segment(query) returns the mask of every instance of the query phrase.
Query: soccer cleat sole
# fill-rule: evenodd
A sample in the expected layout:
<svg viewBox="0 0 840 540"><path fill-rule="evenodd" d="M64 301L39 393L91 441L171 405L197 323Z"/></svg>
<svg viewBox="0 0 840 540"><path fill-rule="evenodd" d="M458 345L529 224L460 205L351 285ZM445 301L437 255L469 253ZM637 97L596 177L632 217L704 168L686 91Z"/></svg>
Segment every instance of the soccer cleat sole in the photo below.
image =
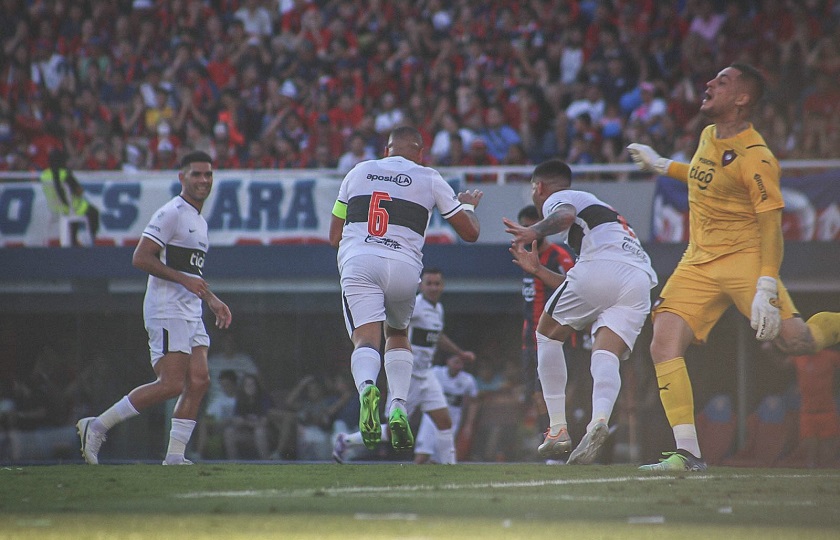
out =
<svg viewBox="0 0 840 540"><path fill-rule="evenodd" d="M609 429L607 425L603 423L599 423L594 426L591 431L586 433L578 446L570 455L567 464L572 465L588 465L594 462L600 449L609 436Z"/></svg>
<svg viewBox="0 0 840 540"><path fill-rule="evenodd" d="M414 446L414 437L412 433L406 416L402 411L396 410L391 414L389 421L389 427L391 434L392 447L397 450L411 450Z"/></svg>
<svg viewBox="0 0 840 540"><path fill-rule="evenodd" d="M366 388L360 396L360 401L361 407L359 425L360 430L365 447L371 450L374 449L381 439L381 424L379 418L379 404L380 394L379 389L375 386L371 385Z"/></svg>

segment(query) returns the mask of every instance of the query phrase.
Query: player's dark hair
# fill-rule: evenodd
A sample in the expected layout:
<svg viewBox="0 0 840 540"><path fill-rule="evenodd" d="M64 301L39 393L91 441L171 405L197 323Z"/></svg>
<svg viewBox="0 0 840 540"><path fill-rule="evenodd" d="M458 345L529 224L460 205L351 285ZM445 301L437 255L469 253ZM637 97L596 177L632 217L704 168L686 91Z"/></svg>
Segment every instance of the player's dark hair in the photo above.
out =
<svg viewBox="0 0 840 540"><path fill-rule="evenodd" d="M390 135L390 142L394 144L406 144L415 145L420 148L423 148L423 138L421 133L414 127L405 125L395 128Z"/></svg>
<svg viewBox="0 0 840 540"><path fill-rule="evenodd" d="M535 221L539 221L540 220L537 208L533 205L529 205L522 208L518 213L517 220L521 222L523 218Z"/></svg>
<svg viewBox="0 0 840 540"><path fill-rule="evenodd" d="M184 156L181 160L180 164L182 168L187 168L191 163L198 162L204 162L212 164L212 157L205 152L201 151L192 151Z"/></svg>
<svg viewBox="0 0 840 540"><path fill-rule="evenodd" d="M235 383L239 382L238 381L238 377L236 371L228 369L220 372L219 377L220 380L224 380L227 379Z"/></svg>
<svg viewBox="0 0 840 540"><path fill-rule="evenodd" d="M564 187L570 187L572 180L572 174L569 165L559 159L551 159L536 166L531 177L547 183L556 183Z"/></svg>
<svg viewBox="0 0 840 540"><path fill-rule="evenodd" d="M427 274L436 274L443 275L443 273L441 269L437 267L424 267L421 273L421 277Z"/></svg>
<svg viewBox="0 0 840 540"><path fill-rule="evenodd" d="M757 68L749 64L739 62L735 62L729 66L736 69L741 73L741 77L747 85L748 92L751 97L750 107L753 108L762 100L765 90L765 78Z"/></svg>

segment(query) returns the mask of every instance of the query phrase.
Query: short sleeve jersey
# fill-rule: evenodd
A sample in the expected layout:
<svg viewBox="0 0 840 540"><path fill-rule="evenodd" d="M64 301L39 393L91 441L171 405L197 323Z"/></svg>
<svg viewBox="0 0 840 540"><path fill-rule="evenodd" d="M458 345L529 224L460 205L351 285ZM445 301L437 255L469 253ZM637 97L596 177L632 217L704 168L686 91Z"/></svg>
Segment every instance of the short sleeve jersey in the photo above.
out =
<svg viewBox="0 0 840 540"><path fill-rule="evenodd" d="M432 364L436 350L439 336L443 332L444 322L444 311L441 302L433 304L424 298L420 293L416 298L414 310L409 323L409 340L411 344L414 358L413 367L413 375L424 376Z"/></svg>
<svg viewBox="0 0 840 540"><path fill-rule="evenodd" d="M346 175L339 188L338 201L347 205L347 213L338 252L339 266L350 257L362 254L374 254L383 258L402 260L422 269L422 250L426 230L433 209L437 207L444 218L448 219L463 208L453 190L435 169L422 166L400 156L393 156L375 160L366 161L357 165Z"/></svg>
<svg viewBox="0 0 840 540"><path fill-rule="evenodd" d="M473 398L478 395L477 383L474 376L467 372L462 370L454 377L450 377L448 366L435 366L431 369L437 377L443 390L447 403L451 407L462 408L465 395Z"/></svg>
<svg viewBox="0 0 840 540"><path fill-rule="evenodd" d="M523 349L536 349L535 333L536 325L545 306L545 301L553 294L553 289L549 288L539 279L527 272L523 272L522 291L524 302L523 333ZM567 244L548 244L546 249L539 254L540 263L549 270L565 276L575 263L577 255Z"/></svg>
<svg viewBox="0 0 840 540"><path fill-rule="evenodd" d="M576 239L570 245L578 251L578 262L598 260L609 260L623 262L644 270L651 280L651 288L657 284L656 274L651 265L649 257L639 241L635 233L624 218L611 207L590 193L576 190L560 190L550 195L543 204L543 215L547 216L564 205L571 205L576 211L575 221L568 231L568 238Z"/></svg>
<svg viewBox="0 0 840 540"><path fill-rule="evenodd" d="M780 166L760 134L752 127L731 138L719 139L715 137L715 124L705 128L700 138L698 148L690 162L687 182L690 213L690 233L689 244L681 262L689 264L701 264L734 252L758 252L760 248L760 236L756 214L784 207L780 184Z"/></svg>
<svg viewBox="0 0 840 540"><path fill-rule="evenodd" d="M166 266L187 274L201 276L207 251L209 247L207 223L197 209L179 195L164 205L156 212L143 232L143 236L155 242L163 248L160 253L160 259ZM148 280L144 303L144 319L172 318L186 320L200 320L202 316L202 303L200 298L179 284L150 275Z"/></svg>

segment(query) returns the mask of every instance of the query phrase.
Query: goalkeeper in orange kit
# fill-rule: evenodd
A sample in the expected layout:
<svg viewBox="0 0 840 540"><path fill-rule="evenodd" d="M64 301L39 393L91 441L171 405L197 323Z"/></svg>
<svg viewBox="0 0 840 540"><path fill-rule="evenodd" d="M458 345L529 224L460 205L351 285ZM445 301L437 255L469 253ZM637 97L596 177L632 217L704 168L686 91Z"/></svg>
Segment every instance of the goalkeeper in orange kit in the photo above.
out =
<svg viewBox="0 0 840 540"><path fill-rule="evenodd" d="M690 231L688 247L653 308L654 332L651 348L662 403L674 434L677 451L666 453L659 463L641 466L644 471L705 470L695 429L693 396L684 358L685 351L694 339L702 343L727 308L733 304L749 319L759 341L772 341L781 350L790 355L811 354L840 341L840 313L818 313L805 322L799 315L778 274L784 252L781 221L784 204L781 193L779 164L762 137L747 119L763 95L764 79L751 65L736 63L724 69L708 82L700 109L713 123L704 129L691 163L678 163L660 156L649 146L634 143L627 146L632 158L642 170L672 177L688 184Z"/></svg>

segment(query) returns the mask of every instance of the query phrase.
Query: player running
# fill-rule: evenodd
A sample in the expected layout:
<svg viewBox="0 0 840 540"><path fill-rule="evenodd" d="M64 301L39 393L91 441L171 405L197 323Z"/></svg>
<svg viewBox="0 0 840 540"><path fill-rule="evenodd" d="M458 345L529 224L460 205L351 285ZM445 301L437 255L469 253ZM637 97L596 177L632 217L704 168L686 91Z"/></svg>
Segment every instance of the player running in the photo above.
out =
<svg viewBox="0 0 840 540"><path fill-rule="evenodd" d="M384 158L362 162L354 167L342 181L333 211L329 235L331 244L337 248L344 317L354 348L351 358L351 371L360 396L361 408L359 424L365 446L372 449L381 439L379 412L380 391L375 384L383 362L379 352L384 330L385 340L384 365L390 401L389 425L392 445L397 449L411 449L414 441L405 411L414 359L406 330L414 308L416 291L422 268L422 246L432 210L436 207L461 238L469 242L477 241L479 234L479 223L473 211L483 195L478 190L456 194L435 169L422 166L423 140L419 131L412 127L404 126L394 129L389 137Z"/></svg>

